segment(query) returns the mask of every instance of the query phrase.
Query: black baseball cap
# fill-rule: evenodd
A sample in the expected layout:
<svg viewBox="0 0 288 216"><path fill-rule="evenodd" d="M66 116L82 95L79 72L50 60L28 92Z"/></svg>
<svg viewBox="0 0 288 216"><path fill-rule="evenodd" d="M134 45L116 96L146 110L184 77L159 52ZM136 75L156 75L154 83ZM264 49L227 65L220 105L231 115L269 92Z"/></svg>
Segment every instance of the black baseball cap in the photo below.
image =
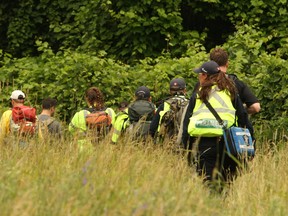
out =
<svg viewBox="0 0 288 216"><path fill-rule="evenodd" d="M203 63L200 67L194 70L194 72L199 73L205 73L210 75L215 74L220 72L219 65L214 61L210 61Z"/></svg>
<svg viewBox="0 0 288 216"><path fill-rule="evenodd" d="M150 91L146 86L142 86L138 88L137 89L135 92L135 96L139 99L148 99L150 96Z"/></svg>
<svg viewBox="0 0 288 216"><path fill-rule="evenodd" d="M186 88L186 84L184 79L180 78L175 78L171 80L170 85L170 89L173 90L184 90Z"/></svg>

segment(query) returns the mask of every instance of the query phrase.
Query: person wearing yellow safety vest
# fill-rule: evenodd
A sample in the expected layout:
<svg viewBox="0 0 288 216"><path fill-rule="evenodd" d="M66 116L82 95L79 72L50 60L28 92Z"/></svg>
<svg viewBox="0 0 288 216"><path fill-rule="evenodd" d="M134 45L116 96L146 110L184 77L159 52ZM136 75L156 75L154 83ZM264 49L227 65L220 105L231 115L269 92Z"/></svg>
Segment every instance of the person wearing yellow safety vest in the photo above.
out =
<svg viewBox="0 0 288 216"><path fill-rule="evenodd" d="M112 143L116 143L121 135L129 125L128 107L129 103L125 101L121 103L119 108L120 112L118 112L115 118L115 122L113 126Z"/></svg>
<svg viewBox="0 0 288 216"><path fill-rule="evenodd" d="M87 149L90 150L92 149L93 140L95 140L95 137L90 137L88 136L89 128L87 125L86 119L87 115L93 112L98 111L103 111L107 113L110 117L112 121L112 125L114 124L115 118L115 114L114 110L110 108L106 108L104 102L104 97L102 93L99 89L95 87L92 87L85 91L85 99L88 106L88 107L76 113L73 117L69 125L69 130L75 137L77 139L79 150ZM109 130L112 128L110 127L107 129Z"/></svg>
<svg viewBox="0 0 288 216"><path fill-rule="evenodd" d="M12 109L8 109L10 110L5 111L1 117L0 122L0 144L10 144L14 146L18 143L21 145L19 146L24 146L25 144L26 143L21 140L20 142L20 140L16 141L12 139L13 140L11 143L11 137L15 138L15 134L13 134L13 129L12 124L13 126L12 113ZM23 106L25 101L25 93L20 90L14 90L11 95L10 97L11 107Z"/></svg>
<svg viewBox="0 0 288 216"><path fill-rule="evenodd" d="M150 127L150 135L154 138L158 137L161 141L166 137L175 140L176 144L180 144L180 142L176 142L181 125L182 115L188 103L188 101L185 96L186 96L186 84L184 78L175 78L170 81L170 97L165 99L163 103L159 105L155 115L152 120ZM170 106L175 106L175 111L174 109L170 114L170 110L174 108Z"/></svg>
<svg viewBox="0 0 288 216"><path fill-rule="evenodd" d="M236 161L229 157L225 152L222 128L219 125L213 114L209 110L203 101L207 100L226 123L228 128L235 123L242 127L247 127L251 132L253 129L249 123L248 125L248 115L242 104L242 102L233 83L224 73L220 73L219 65L212 60L201 65L201 67L194 70L198 75L198 78L200 82L200 87L198 91L194 92L190 99L184 119L183 124L182 142L185 148L190 150L197 149L197 170L200 175L204 175L204 179L210 183L215 181L222 180L226 181L231 180L232 175L236 173L237 165ZM198 147L193 146L197 142Z"/></svg>

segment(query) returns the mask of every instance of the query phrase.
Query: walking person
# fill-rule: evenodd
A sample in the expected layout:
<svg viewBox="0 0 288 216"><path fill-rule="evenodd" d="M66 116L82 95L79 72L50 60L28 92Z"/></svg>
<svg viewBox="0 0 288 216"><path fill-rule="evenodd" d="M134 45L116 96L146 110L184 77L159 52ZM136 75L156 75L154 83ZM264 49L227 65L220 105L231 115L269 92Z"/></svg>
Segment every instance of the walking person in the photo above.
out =
<svg viewBox="0 0 288 216"><path fill-rule="evenodd" d="M69 130L78 140L78 146L80 151L86 148L90 150L92 149L93 144L97 143L103 139L108 133L111 129L113 123L114 125L115 114L114 109L105 107L104 97L101 91L96 87L92 87L87 89L85 93L85 100L88 106L77 112L73 117L69 125Z"/></svg>
<svg viewBox="0 0 288 216"><path fill-rule="evenodd" d="M175 78L170 81L170 86L169 90L170 94L170 97L165 99L163 103L160 104L157 110L155 115L152 120L150 127L150 134L153 138L159 141L163 141L166 137L172 142L176 144L180 144L180 142L177 142L179 132L181 127L181 122L183 114L185 111L188 104L188 99L186 99L186 81L182 78Z"/></svg>
<svg viewBox="0 0 288 216"><path fill-rule="evenodd" d="M119 107L119 111L116 115L115 118L115 122L113 126L113 132L112 137L111 139L113 144L116 144L121 136L122 136L126 129L129 125L129 121L128 110L129 103L125 101L124 101L122 102L121 102Z"/></svg>
<svg viewBox="0 0 288 216"><path fill-rule="evenodd" d="M26 106L24 105L26 96L21 90L14 90L11 94L10 98L11 106L12 108L4 112L0 120L0 142L6 144L10 144L14 147L20 146L18 147L27 147L27 139L34 135L36 126L36 109L32 107Z"/></svg>
<svg viewBox="0 0 288 216"><path fill-rule="evenodd" d="M233 74L229 74L227 73L229 64L229 59L228 54L224 49L220 48L216 48L210 52L210 60L214 61L218 64L221 71L222 72L226 74L229 78L233 80L238 91L240 98L244 104L244 106L249 114L254 114L260 112L261 108L259 100L257 98L250 89L243 81L239 80L237 76Z"/></svg>
<svg viewBox="0 0 288 216"><path fill-rule="evenodd" d="M153 102L152 104L152 98L150 94L150 90L145 86L141 86L135 90L135 101L131 103L128 107L128 111L129 125L130 125L127 129L128 132L133 139L141 139L146 138L149 134L149 130L151 122L155 113L156 108L154 104Z"/></svg>
<svg viewBox="0 0 288 216"><path fill-rule="evenodd" d="M201 65L201 67L196 69L195 71L198 75L200 86L198 90L191 96L185 117L184 116L183 127L182 142L186 148L189 144L189 149L195 148L197 152L196 163L198 173L204 176L204 180L208 182L211 186L215 183L222 183L231 180L236 173L238 165L236 161L228 156L225 152L222 127L208 108L206 107L205 103L206 99L218 113L225 123L227 127L231 127L236 122L241 127L247 127L251 131L254 129L248 123L248 115L244 108L241 100L237 93L234 83L221 71L219 65L212 60Z"/></svg>
<svg viewBox="0 0 288 216"><path fill-rule="evenodd" d="M38 123L37 121L39 136L42 136L43 140L47 138L47 136L51 137L61 138L62 134L62 130L60 122L54 118L54 116L57 104L57 100L55 99L50 98L46 98L42 100L42 110L40 114L37 117Z"/></svg>

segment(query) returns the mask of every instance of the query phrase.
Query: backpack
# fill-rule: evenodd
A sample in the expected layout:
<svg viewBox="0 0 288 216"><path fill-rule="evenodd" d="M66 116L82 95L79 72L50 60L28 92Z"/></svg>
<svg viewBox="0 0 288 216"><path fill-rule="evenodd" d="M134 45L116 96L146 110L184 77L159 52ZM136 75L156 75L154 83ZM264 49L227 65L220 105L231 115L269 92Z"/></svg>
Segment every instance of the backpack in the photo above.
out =
<svg viewBox="0 0 288 216"><path fill-rule="evenodd" d="M129 122L130 120L130 125L127 129L130 134L132 134L132 138L141 138L147 136L149 133L150 124L155 113L155 108L154 104L146 100L138 100L129 106L128 110Z"/></svg>
<svg viewBox="0 0 288 216"><path fill-rule="evenodd" d="M128 133L132 136L133 139L147 137L149 134L149 132L151 121L147 121L146 118L146 116L144 116L137 122L130 123L129 127L127 129Z"/></svg>
<svg viewBox="0 0 288 216"><path fill-rule="evenodd" d="M49 125L53 123L55 119L53 117L49 117L49 118L45 120L40 120L42 121L38 120L37 123L37 127L38 135L40 139L44 139L46 137L50 134L49 131Z"/></svg>
<svg viewBox="0 0 288 216"><path fill-rule="evenodd" d="M166 136L170 138L177 136L178 136L179 131L181 126L182 117L187 106L189 102L190 101L183 97L174 97L169 99L164 102L164 107L166 102L170 107L170 109L164 113L160 122L159 136L163 138Z"/></svg>
<svg viewBox="0 0 288 216"><path fill-rule="evenodd" d="M98 138L106 136L111 128L112 124L112 119L110 115L104 111L102 110L98 110L92 109L94 110L88 110L92 112L88 113L86 109L84 114L86 125L88 130L98 139Z"/></svg>
<svg viewBox="0 0 288 216"><path fill-rule="evenodd" d="M22 105L24 106L17 106L12 108L12 113L11 124L10 128L12 132L22 136L30 136L35 134L36 128L36 118L37 120L36 113L36 109L32 107L26 106Z"/></svg>

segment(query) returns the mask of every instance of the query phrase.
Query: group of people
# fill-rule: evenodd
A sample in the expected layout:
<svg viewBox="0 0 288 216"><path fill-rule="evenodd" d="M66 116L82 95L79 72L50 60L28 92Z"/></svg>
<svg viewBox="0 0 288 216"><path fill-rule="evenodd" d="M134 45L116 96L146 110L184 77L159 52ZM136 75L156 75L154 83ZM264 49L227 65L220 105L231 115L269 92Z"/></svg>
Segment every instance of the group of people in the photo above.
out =
<svg viewBox="0 0 288 216"><path fill-rule="evenodd" d="M15 139L17 138L19 142L17 135L20 133L20 129L23 133L26 128L28 133L34 133L34 129L36 129L36 118L39 123L39 128L43 125L47 126L47 132L54 135L56 137L61 137L62 135L61 123L53 117L55 112L55 110L57 103L57 99L47 98L43 99L42 104L42 109L40 114L36 117L36 109L24 105L26 96L25 97L25 93L20 90L16 90L11 93L10 100L12 108L4 112L0 120L0 139L1 143L11 143L15 144ZM24 116L25 114L30 120L28 125L28 121L22 128L22 123L24 123Z"/></svg>
<svg viewBox="0 0 288 216"><path fill-rule="evenodd" d="M112 108L105 107L103 94L97 87L91 87L85 93L85 99L87 103L87 107L76 113L69 124L69 130L77 140L80 149L92 147L94 143L105 138L111 130L112 136L112 143L117 143L121 139L128 136L135 139L151 137L157 143L168 139L189 152L188 159L190 165L196 163L197 171L209 182L220 178L226 180L236 171L238 163L226 153L222 134L220 130L215 129L216 133L211 135L211 130L204 120L208 118L217 121L206 105L208 101L227 124L228 127L235 125L248 128L253 137L254 132L252 125L248 118L248 114L253 114L260 111L260 104L258 100L245 83L241 81L234 75L226 74L229 64L227 51L216 47L210 54L210 61L205 62L198 68L194 70L198 75L198 81L189 100L186 96L186 81L181 78L173 78L170 83L170 97L164 99L158 107L152 102L150 91L146 86L141 86L135 90L135 100L131 102L121 102L117 115ZM57 101L53 99L48 98L43 100L42 105L43 110L37 117L37 122L44 122L48 127L49 133L61 136L61 124L53 116ZM12 110L4 112L0 121L0 136L2 141L11 132ZM25 95L21 90L12 91L11 98L12 107L24 105ZM196 155L191 154L192 149L196 149Z"/></svg>

